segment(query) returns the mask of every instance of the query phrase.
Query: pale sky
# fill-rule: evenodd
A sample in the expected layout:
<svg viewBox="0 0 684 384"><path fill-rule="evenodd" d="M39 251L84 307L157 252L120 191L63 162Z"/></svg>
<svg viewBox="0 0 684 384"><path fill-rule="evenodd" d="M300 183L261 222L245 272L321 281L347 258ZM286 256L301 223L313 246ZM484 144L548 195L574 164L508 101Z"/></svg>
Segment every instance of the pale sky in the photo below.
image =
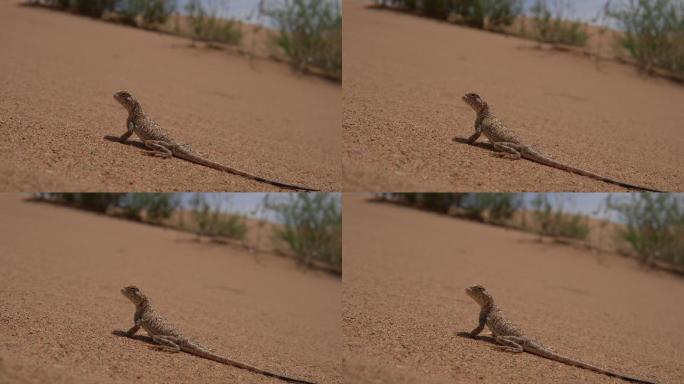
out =
<svg viewBox="0 0 684 384"><path fill-rule="evenodd" d="M573 213L580 213L594 217L614 220L614 214L608 213L601 209L605 204L606 199L610 193L547 193L549 200L552 205L557 207L562 206L566 212ZM525 193L523 199L526 204L530 204L538 193ZM629 197L629 193L613 193L614 199L623 199Z"/></svg>
<svg viewBox="0 0 684 384"><path fill-rule="evenodd" d="M204 3L208 5L215 4L220 5L225 2L225 8L221 7L224 11L219 14L246 21L256 21L250 18L256 14L260 0L227 0L223 1L219 0L203 0ZM177 0L178 8L179 11L184 12L185 7L189 0Z"/></svg>
<svg viewBox="0 0 684 384"><path fill-rule="evenodd" d="M206 197L207 202L213 207L221 208L222 211L232 213L238 213L253 217L265 218L269 220L273 219L272 215L268 215L264 216L267 212L257 211L263 202L265 196L270 194L270 199L276 200L286 198L290 193L264 193L260 192L248 193L228 193L206 192L201 194ZM179 193L183 206L188 206L195 193ZM341 200L341 193L333 192L332 194L335 199Z"/></svg>
<svg viewBox="0 0 684 384"><path fill-rule="evenodd" d="M268 25L268 21L258 19L258 8L261 0L202 0L203 3L208 6L218 6L219 12L221 16L259 24ZM178 10L183 13L188 0L177 0ZM266 0L267 6L272 6L283 2L283 0ZM342 0L328 0L330 1L339 3Z"/></svg>
<svg viewBox="0 0 684 384"><path fill-rule="evenodd" d="M589 22L596 17L597 13L602 10L607 0L564 0L565 4L568 4L570 13L564 16L569 19L579 19L583 21ZM535 0L524 0L525 6L525 10L528 10L534 4ZM557 0L547 0L548 6L553 6ZM617 3L623 0L613 0L612 3Z"/></svg>

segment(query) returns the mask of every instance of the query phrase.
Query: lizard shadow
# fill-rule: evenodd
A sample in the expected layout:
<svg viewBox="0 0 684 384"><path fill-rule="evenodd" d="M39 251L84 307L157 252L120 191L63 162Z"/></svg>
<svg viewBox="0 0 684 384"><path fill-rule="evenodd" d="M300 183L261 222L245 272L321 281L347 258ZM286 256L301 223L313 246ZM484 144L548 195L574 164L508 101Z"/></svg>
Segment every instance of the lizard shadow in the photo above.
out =
<svg viewBox="0 0 684 384"><path fill-rule="evenodd" d="M133 146L134 147L145 150L149 150L148 149L141 141L135 141L131 140L121 141L120 142L119 137L110 135L105 135L104 138L106 140L118 143L125 145Z"/></svg>
<svg viewBox="0 0 684 384"><path fill-rule="evenodd" d="M467 140L467 139L456 136L451 140L458 143L465 144L488 150L494 152L498 152L494 147L493 145L487 142L476 142L472 143Z"/></svg>
<svg viewBox="0 0 684 384"><path fill-rule="evenodd" d="M110 333L111 334L122 337L127 338L136 339L134 340L142 341L151 345L156 345L156 344L151 337L147 336L139 335L128 336L125 331L115 330Z"/></svg>
<svg viewBox="0 0 684 384"><path fill-rule="evenodd" d="M460 337L482 341L489 343L493 345L498 345L495 338L494 338L490 336L484 336L480 335L473 337L470 336L469 332L465 332L461 331L462 332L456 332L456 335Z"/></svg>

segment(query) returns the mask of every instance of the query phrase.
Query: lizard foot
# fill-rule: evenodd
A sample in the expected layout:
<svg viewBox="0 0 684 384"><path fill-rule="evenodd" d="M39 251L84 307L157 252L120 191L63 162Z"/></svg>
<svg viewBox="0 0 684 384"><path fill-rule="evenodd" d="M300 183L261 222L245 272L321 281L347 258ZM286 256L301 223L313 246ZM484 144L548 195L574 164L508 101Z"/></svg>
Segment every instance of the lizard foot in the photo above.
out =
<svg viewBox="0 0 684 384"><path fill-rule="evenodd" d="M508 346L496 345L494 345L490 348L501 351L513 353L518 353L523 352L518 348Z"/></svg>
<svg viewBox="0 0 684 384"><path fill-rule="evenodd" d="M144 151L142 152L144 155L151 156L165 158L169 158L173 156L166 153L154 151Z"/></svg>
<svg viewBox="0 0 684 384"><path fill-rule="evenodd" d="M176 348L168 347L170 346L158 345L154 345L150 346L150 349L171 353L175 353L179 352Z"/></svg>
<svg viewBox="0 0 684 384"><path fill-rule="evenodd" d="M516 160L520 159L520 156L517 156L509 153L497 152L493 152L495 153L491 153L491 156L500 158L504 158L512 160Z"/></svg>

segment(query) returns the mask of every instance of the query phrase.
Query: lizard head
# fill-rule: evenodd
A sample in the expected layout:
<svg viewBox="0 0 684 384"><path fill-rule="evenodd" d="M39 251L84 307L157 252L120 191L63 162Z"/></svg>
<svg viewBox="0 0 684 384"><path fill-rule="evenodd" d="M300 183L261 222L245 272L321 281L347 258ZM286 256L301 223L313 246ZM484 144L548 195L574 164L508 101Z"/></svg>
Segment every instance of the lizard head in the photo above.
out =
<svg viewBox="0 0 684 384"><path fill-rule="evenodd" d="M137 103L137 101L129 92L125 91L119 91L113 95L115 100L116 100L125 108L130 112L131 112Z"/></svg>
<svg viewBox="0 0 684 384"><path fill-rule="evenodd" d="M139 305L146 299L143 293L135 286L127 286L121 289L121 293L135 304L136 306Z"/></svg>
<svg viewBox="0 0 684 384"><path fill-rule="evenodd" d="M493 298L483 286L479 285L474 285L466 288L465 290L468 295L481 306L486 306L493 302Z"/></svg>
<svg viewBox="0 0 684 384"><path fill-rule="evenodd" d="M474 93L466 93L461 99L467 104L477 113L481 112L487 108L487 104L478 94Z"/></svg>

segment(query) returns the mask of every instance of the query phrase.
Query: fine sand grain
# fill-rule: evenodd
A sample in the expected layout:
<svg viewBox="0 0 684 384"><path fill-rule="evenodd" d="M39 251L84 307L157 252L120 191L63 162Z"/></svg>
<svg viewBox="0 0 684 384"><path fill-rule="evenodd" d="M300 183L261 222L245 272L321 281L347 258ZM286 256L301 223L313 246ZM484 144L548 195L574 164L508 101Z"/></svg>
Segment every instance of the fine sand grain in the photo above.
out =
<svg viewBox="0 0 684 384"><path fill-rule="evenodd" d="M454 136L465 138L472 135L475 113L459 99L467 92L476 91L492 104L494 112L525 141L559 161L606 176L667 191L684 191L684 136L682 132L684 117L684 87L666 80L639 75L633 67L612 62L601 62L597 65L590 59L569 53L537 49L532 41L477 30L393 11L367 8L368 1L344 1L343 99L344 175L345 191L619 191L623 188L527 161L513 161L490 156L491 151L453 141Z"/></svg>
<svg viewBox="0 0 684 384"><path fill-rule="evenodd" d="M119 291L123 285L135 284L148 294L158 310L186 334L195 338L214 351L263 368L323 383L341 383L341 281L327 274L299 270L291 260L261 254L258 258L230 247L195 243L192 235L47 204L25 202L20 195L0 194L0 234L0 383L281 383L281 381L183 353L171 354L152 350L147 342L113 335L112 331L124 331L132 326L134 307Z"/></svg>
<svg viewBox="0 0 684 384"><path fill-rule="evenodd" d="M368 202L365 195L347 194L344 203L344 273L343 290L344 376L350 383L625 383L616 379L528 354L511 354L492 349L487 342L458 337L455 332L472 330L477 324L479 308L463 291L470 284L481 284L488 288L508 317L531 336L539 339L557 352L598 366L661 383L680 383L684 381L684 308L679 304L684 294L684 280L669 274L640 269L634 261L609 254L598 257L588 252L561 245L538 243L531 234L461 220L394 205Z"/></svg>
<svg viewBox="0 0 684 384"><path fill-rule="evenodd" d="M275 190L279 188L176 159L163 159L144 156L138 148L104 140L105 135L121 135L125 130L126 111L111 97L115 91L127 89L140 100L145 111L156 120L179 142L187 143L210 159L263 177L325 190L339 190L341 165L341 86L316 77L297 75L287 65L263 60L251 61L234 53L190 47L189 40L40 8L22 6L16 1L0 1L0 131L4 137L0 144L0 190L11 191L23 190L98 191Z"/></svg>

